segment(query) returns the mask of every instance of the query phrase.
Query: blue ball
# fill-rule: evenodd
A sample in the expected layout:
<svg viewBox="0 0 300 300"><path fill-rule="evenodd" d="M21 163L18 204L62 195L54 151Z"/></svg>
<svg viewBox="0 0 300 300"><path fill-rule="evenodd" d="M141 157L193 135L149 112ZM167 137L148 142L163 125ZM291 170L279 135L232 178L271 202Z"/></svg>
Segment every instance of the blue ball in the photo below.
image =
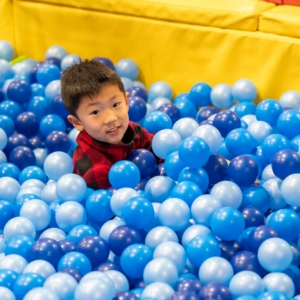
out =
<svg viewBox="0 0 300 300"><path fill-rule="evenodd" d="M66 130L66 124L64 120L59 116L54 114L50 114L43 117L43 118L40 122L40 133L45 137L46 137L53 131L58 131L65 132Z"/></svg>
<svg viewBox="0 0 300 300"><path fill-rule="evenodd" d="M45 147L49 154L50 153L57 152L57 151L66 152L66 154L69 150L71 146L71 143L68 135L64 132L55 130L56 131L53 131L46 137L45 142Z"/></svg>
<svg viewBox="0 0 300 300"><path fill-rule="evenodd" d="M188 99L184 99L186 100L177 101L177 103L174 102L174 105L178 108L180 115L180 119L185 118L191 118L195 119L197 114L197 108L195 104L191 101Z"/></svg>
<svg viewBox="0 0 300 300"><path fill-rule="evenodd" d="M15 128L18 132L19 133L29 137L33 136L37 134L39 130L39 122L35 114L31 112L24 112L19 115L18 116L15 122Z"/></svg>
<svg viewBox="0 0 300 300"><path fill-rule="evenodd" d="M203 194L204 193L205 193L209 185L209 179L207 174L205 170L201 168L192 168L186 167L179 173L178 178L178 182L186 181L190 181L196 183L200 188Z"/></svg>
<svg viewBox="0 0 300 300"><path fill-rule="evenodd" d="M186 164L180 159L178 151L174 151L167 156L163 164L164 164L164 169L167 176L176 181L177 181L178 177L180 173L186 166Z"/></svg>
<svg viewBox="0 0 300 300"><path fill-rule="evenodd" d="M155 111L147 115L146 116L143 123L144 128L151 133L154 134L164 129L172 129L172 121L171 119L166 113L162 112Z"/></svg>
<svg viewBox="0 0 300 300"><path fill-rule="evenodd" d="M256 109L256 105L254 103L248 102L240 102L242 103L238 103L234 108L234 112L241 118L246 115L251 114L255 114Z"/></svg>
<svg viewBox="0 0 300 300"><path fill-rule="evenodd" d="M279 116L277 122L277 126L279 133L280 133L285 136L289 139L291 139L300 134L300 112L296 110L292 109L290 109L283 112Z"/></svg>
<svg viewBox="0 0 300 300"><path fill-rule="evenodd" d="M211 102L211 98L210 96L212 89L207 83L200 82L195 84L194 84L190 90L189 94L188 95L188 99L189 99L197 106L205 106L210 104Z"/></svg>
<svg viewBox="0 0 300 300"><path fill-rule="evenodd" d="M67 240L71 241L75 246L76 247L77 247L79 243L84 237L91 236L96 236L98 235L95 229L92 227L88 225L78 225L74 227L73 227L69 233L68 232Z"/></svg>
<svg viewBox="0 0 300 300"><path fill-rule="evenodd" d="M241 213L237 209L230 207L224 207L217 210L213 215L211 220L211 224L212 232L218 237L223 240L231 241L229 240L236 240L240 236L243 231L245 227L245 222L243 217Z"/></svg>
<svg viewBox="0 0 300 300"><path fill-rule="evenodd" d="M269 124L273 127L277 124L278 117L280 116L283 111L283 109L279 102L275 100L271 99L266 99L258 104L256 110L255 114L258 121L264 121Z"/></svg>
<svg viewBox="0 0 300 300"><path fill-rule="evenodd" d="M137 77L139 73L139 69L137 64L131 59L123 59L119 61L118 62L115 66L116 73L121 77L125 77L131 79L131 80L135 80Z"/></svg>
<svg viewBox="0 0 300 300"><path fill-rule="evenodd" d="M100 62L109 67L113 70L115 70L115 67L113 63L110 59L103 57L95 57L91 60L94 60Z"/></svg>
<svg viewBox="0 0 300 300"><path fill-rule="evenodd" d="M125 202L121 210L121 216L124 221L126 225L133 227L133 228L142 229L146 227L153 221L154 217L154 209L150 201L146 198L140 196L138 197L134 197Z"/></svg>
<svg viewBox="0 0 300 300"><path fill-rule="evenodd" d="M8 87L7 92L8 99L9 99L16 102L21 104L29 101L31 97L31 87L29 83L24 80L13 80Z"/></svg>
<svg viewBox="0 0 300 300"><path fill-rule="evenodd" d="M180 112L178 108L172 103L165 103L158 107L157 111L160 111L166 113L170 118L173 124L178 120L179 120L181 116L180 117Z"/></svg>
<svg viewBox="0 0 300 300"><path fill-rule="evenodd" d="M27 110L35 114L38 119L38 121L41 121L44 117L45 116L52 113L52 109L51 102L46 99L46 97L38 96L33 96L28 103L27 108Z"/></svg>
<svg viewBox="0 0 300 300"><path fill-rule="evenodd" d="M17 117L22 111L20 104L15 101L8 100L4 100L4 101L0 103L0 115L6 115L6 116L11 118L14 122Z"/></svg>
<svg viewBox="0 0 300 300"><path fill-rule="evenodd" d="M34 240L33 238L26 235L16 235L11 239L7 242L5 250L5 255L16 254L21 256L29 262L31 261L32 257L31 258L32 251L32 247L34 244Z"/></svg>
<svg viewBox="0 0 300 300"><path fill-rule="evenodd" d="M220 132L223 137L226 137L229 132L237 128L241 128L241 121L239 117L235 112L228 110L224 110L222 111L217 113L214 119L213 120L213 126L215 126Z"/></svg>
<svg viewBox="0 0 300 300"><path fill-rule="evenodd" d="M4 177L6 176L11 177L17 180L18 180L20 174L20 170L15 164L9 163L2 163L0 166L0 177Z"/></svg>
<svg viewBox="0 0 300 300"><path fill-rule="evenodd" d="M7 288L12 291L15 283L17 280L19 276L20 275L16 272L12 270L6 269L1 269L0 272L0 287L4 287ZM5 299L7 299L8 298L3 298ZM3 297L3 293L2 296Z"/></svg>
<svg viewBox="0 0 300 300"><path fill-rule="evenodd" d="M9 155L9 161L13 164L14 164L21 170L29 166L34 166L36 161L36 159L33 151L28 147L22 146L18 146L11 151Z"/></svg>
<svg viewBox="0 0 300 300"><path fill-rule="evenodd" d="M108 176L108 178L112 186L118 189L121 188L126 187L133 188L137 185L140 180L140 172L138 167L132 162L124 160L122 160L118 162L114 164L113 164L109 171Z"/></svg>
<svg viewBox="0 0 300 300"><path fill-rule="evenodd" d="M7 136L11 136L14 132L15 128L14 120L13 122L12 118L6 115L0 115L0 128L2 128L5 132Z"/></svg>
<svg viewBox="0 0 300 300"><path fill-rule="evenodd" d="M60 68L53 64L51 64L43 63L38 69L36 73L37 82L45 86L54 80L58 80L61 78L60 69Z"/></svg>
<svg viewBox="0 0 300 300"><path fill-rule="evenodd" d="M48 182L47 181L47 178L44 172L41 168L34 166L31 166L24 168L21 172L18 179L20 183L21 184L30 179L36 179L41 181L44 183Z"/></svg>
<svg viewBox="0 0 300 300"><path fill-rule="evenodd" d="M3 200L0 200L0 229L3 230L7 222L14 217L13 205L11 202Z"/></svg>
<svg viewBox="0 0 300 300"><path fill-rule="evenodd" d="M92 268L91 263L87 256L81 253L76 251L73 251L66 254L60 259L57 268L58 272L59 271L65 268L71 268L75 269L83 276L90 272L91 272Z"/></svg>
<svg viewBox="0 0 300 300"><path fill-rule="evenodd" d="M53 113L63 118L66 118L69 114L69 113L66 109L65 105L62 98L60 94L56 94L58 95L55 95L52 101L52 105Z"/></svg>
<svg viewBox="0 0 300 300"><path fill-rule="evenodd" d="M228 164L226 158L218 154L211 154L209 158L205 165L204 164L203 168L206 172L209 178L209 183L211 184L215 184L225 179L228 173Z"/></svg>
<svg viewBox="0 0 300 300"><path fill-rule="evenodd" d="M147 94L146 90L144 88L137 86L133 86L128 89L125 91L129 93L130 97L137 96L141 98L145 101L147 102L148 95Z"/></svg>
<svg viewBox="0 0 300 300"><path fill-rule="evenodd" d="M51 64L57 66L59 69L60 67L61 59L60 59L56 57L48 57L42 62L45 64Z"/></svg>
<svg viewBox="0 0 300 300"><path fill-rule="evenodd" d="M261 276L262 276L263 272L263 269L260 264L256 255L253 253L249 251L240 251L233 255L233 256L230 261L230 263L233 267L234 273L237 273L243 271L252 271L256 273Z"/></svg>
<svg viewBox="0 0 300 300"><path fill-rule="evenodd" d="M44 97L45 95L45 87L42 85L37 83L33 83L32 85L31 83L31 89L32 93L31 95L32 97L39 96Z"/></svg>
<svg viewBox="0 0 300 300"><path fill-rule="evenodd" d="M132 96L128 98L129 113L128 111L130 121L135 122L137 122L141 120L145 117L147 110L146 103L144 99L138 96Z"/></svg>

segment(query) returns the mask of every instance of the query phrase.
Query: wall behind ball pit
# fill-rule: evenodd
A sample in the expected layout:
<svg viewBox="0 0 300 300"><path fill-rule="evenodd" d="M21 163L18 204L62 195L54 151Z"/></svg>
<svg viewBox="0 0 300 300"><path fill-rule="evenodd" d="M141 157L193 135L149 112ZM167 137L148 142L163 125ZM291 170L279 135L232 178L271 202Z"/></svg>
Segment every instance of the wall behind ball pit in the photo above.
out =
<svg viewBox="0 0 300 300"><path fill-rule="evenodd" d="M288 90L299 90L300 65L300 37L294 27L300 24L300 7L292 7L283 19L282 14L274 4L255 0L204 0L200 1L188 0L103 0L99 1L77 0L14 0L10 1L2 0L5 5L0 6L1 18L5 13L5 19L0 22L4 24L7 32L0 30L0 39L7 39L14 42L17 55L25 55L39 60L43 59L47 48L55 44L63 45L69 53L79 54L83 58L91 58L95 56L109 57L114 63L123 58L133 58L141 68L140 79L149 87L154 81L165 80L173 87L175 94L188 91L195 82L204 81L213 86L219 83L227 83L231 85L240 78L249 78L256 84L259 94L257 101L267 98L277 99ZM13 12L14 27L8 25L12 21L10 17ZM9 32L13 27L13 35Z"/></svg>

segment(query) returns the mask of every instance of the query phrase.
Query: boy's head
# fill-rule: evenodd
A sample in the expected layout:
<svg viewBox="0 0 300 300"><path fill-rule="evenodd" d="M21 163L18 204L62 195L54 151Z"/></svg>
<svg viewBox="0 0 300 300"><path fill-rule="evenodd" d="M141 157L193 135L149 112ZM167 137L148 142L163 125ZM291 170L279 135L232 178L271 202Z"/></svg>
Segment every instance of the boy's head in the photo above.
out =
<svg viewBox="0 0 300 300"><path fill-rule="evenodd" d="M101 63L96 61L85 61L70 67L64 71L61 82L61 95L67 109L70 113L68 120L80 131L84 130L92 137L97 140L114 144L120 143L125 132L128 126L129 119L128 114L128 100L129 94L124 92L124 86L120 78L113 70Z"/></svg>

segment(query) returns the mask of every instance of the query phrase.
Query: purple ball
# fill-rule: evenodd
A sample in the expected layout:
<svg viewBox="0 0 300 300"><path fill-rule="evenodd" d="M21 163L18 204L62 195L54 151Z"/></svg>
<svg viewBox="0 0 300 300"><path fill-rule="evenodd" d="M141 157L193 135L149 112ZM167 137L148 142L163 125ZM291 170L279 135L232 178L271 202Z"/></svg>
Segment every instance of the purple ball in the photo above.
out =
<svg viewBox="0 0 300 300"><path fill-rule="evenodd" d="M204 286L200 291L199 296L199 300L217 299L228 300L232 300L233 298L231 293L229 289L224 285L220 283L215 283L217 282L213 283L210 283Z"/></svg>
<svg viewBox="0 0 300 300"><path fill-rule="evenodd" d="M76 269L72 268L64 268L60 270L59 269L58 273L66 273L70 275L78 282L80 282L80 281L82 277L81 275Z"/></svg>
<svg viewBox="0 0 300 300"><path fill-rule="evenodd" d="M235 112L228 110L224 110L217 113L213 121L213 125L219 130L222 136L222 137L226 137L228 133L234 129L242 127L241 126L241 121L239 117Z"/></svg>
<svg viewBox="0 0 300 300"><path fill-rule="evenodd" d="M9 162L15 165L21 170L29 166L34 166L36 162L36 159L33 150L32 150L28 147L22 146L18 146L11 151L9 155Z"/></svg>

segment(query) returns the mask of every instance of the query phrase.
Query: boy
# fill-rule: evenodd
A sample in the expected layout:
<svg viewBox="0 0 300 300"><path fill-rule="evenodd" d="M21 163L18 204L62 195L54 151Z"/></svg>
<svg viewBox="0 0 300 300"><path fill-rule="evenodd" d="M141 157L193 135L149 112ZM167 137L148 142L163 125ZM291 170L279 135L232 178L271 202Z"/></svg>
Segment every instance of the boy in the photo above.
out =
<svg viewBox="0 0 300 300"><path fill-rule="evenodd" d="M139 125L129 121L128 110L128 103L129 93L124 91L124 86L120 78L113 70L101 63L96 61L85 61L70 67L64 71L61 82L61 95L67 110L71 113L68 117L69 122L80 131L77 138L78 147L75 149L73 157L74 167L74 172L83 177L89 187L93 189L105 189L109 187L108 173L112 165L116 162L127 158L132 151L141 148L151 150L151 143L154 136Z"/></svg>

